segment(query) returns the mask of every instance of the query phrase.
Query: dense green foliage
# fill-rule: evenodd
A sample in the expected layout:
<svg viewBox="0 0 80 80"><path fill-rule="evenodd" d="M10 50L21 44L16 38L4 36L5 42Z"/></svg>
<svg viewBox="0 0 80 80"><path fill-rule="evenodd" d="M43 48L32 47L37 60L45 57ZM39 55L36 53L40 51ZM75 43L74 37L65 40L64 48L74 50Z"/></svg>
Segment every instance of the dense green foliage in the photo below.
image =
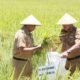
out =
<svg viewBox="0 0 80 80"><path fill-rule="evenodd" d="M35 43L35 44L39 44L42 43L43 39L47 36L54 36L51 38L54 43L59 46L58 41L59 43L59 35L61 27L57 25L57 22L63 14L67 12L68 13L69 13L73 16L78 20L78 23L76 24L75 25L79 27L80 25L79 20L80 22L80 0L0 0L0 80L12 80L12 76L13 72L11 61L12 53L12 46L14 38L15 32L20 28L21 28L22 25L20 25L20 21L24 19L26 17L32 14L33 15L42 23L42 25L41 27L37 27L37 29L33 32ZM45 50L42 55L34 55L33 60L34 73L35 72L36 72L37 67L38 65L42 65L45 61L44 62ZM80 80L80 73L78 72L76 72L70 80ZM37 75L33 73L33 80L38 80L38 79ZM66 76L65 80L68 80L68 74L66 74ZM57 78L57 80L61 80L61 78Z"/></svg>

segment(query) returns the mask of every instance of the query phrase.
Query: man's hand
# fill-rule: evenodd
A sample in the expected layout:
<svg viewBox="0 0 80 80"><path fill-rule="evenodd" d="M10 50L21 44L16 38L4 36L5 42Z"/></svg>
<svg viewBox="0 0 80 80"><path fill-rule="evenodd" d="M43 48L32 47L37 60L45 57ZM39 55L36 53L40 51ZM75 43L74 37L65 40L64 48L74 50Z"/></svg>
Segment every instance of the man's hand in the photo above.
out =
<svg viewBox="0 0 80 80"><path fill-rule="evenodd" d="M41 44L37 46L36 47L34 51L34 53L39 55L41 52L43 48Z"/></svg>
<svg viewBox="0 0 80 80"><path fill-rule="evenodd" d="M61 54L61 58L67 58L68 56L68 52L66 51Z"/></svg>

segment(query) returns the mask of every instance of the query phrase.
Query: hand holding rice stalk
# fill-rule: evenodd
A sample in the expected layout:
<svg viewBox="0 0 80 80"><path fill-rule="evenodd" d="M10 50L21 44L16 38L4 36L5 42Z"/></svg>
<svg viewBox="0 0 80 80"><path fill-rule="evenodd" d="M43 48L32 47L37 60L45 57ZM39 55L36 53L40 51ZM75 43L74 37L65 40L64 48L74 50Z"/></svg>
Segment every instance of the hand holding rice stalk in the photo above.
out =
<svg viewBox="0 0 80 80"><path fill-rule="evenodd" d="M43 51L47 49L49 46L49 44L50 42L48 37L45 37L41 45L42 47L43 48L38 50L34 53L38 54L43 53Z"/></svg>
<svg viewBox="0 0 80 80"><path fill-rule="evenodd" d="M50 51L55 51L57 48L56 44L54 43L53 36L47 36L49 35L45 36L43 40L41 45L42 47L43 48L38 50L37 49L36 54L40 55L41 53L45 53L43 52L47 50Z"/></svg>

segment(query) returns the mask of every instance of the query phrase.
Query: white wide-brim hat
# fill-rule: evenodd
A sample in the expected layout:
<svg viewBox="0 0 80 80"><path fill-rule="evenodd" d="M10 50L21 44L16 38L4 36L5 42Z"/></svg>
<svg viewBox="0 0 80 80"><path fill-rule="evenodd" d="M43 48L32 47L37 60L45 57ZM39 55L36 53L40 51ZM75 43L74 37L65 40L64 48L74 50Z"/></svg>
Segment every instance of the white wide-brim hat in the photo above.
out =
<svg viewBox="0 0 80 80"><path fill-rule="evenodd" d="M77 22L77 20L67 13L66 14L65 13L63 17L61 17L61 18L58 22L57 24L61 25L68 24L73 24Z"/></svg>
<svg viewBox="0 0 80 80"><path fill-rule="evenodd" d="M29 16L22 21L21 20L20 24L25 25L33 25L40 26L42 24L32 15Z"/></svg>

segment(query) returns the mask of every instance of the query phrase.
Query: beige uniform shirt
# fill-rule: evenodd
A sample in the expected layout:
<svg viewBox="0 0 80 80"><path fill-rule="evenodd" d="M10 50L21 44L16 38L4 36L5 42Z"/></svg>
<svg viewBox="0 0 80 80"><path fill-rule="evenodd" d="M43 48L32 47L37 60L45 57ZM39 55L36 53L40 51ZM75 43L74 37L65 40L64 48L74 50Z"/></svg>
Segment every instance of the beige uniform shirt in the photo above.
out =
<svg viewBox="0 0 80 80"><path fill-rule="evenodd" d="M18 58L26 59L27 58L31 58L32 57L32 53L26 52L26 54L25 56L23 52L22 54L24 55L20 55L19 47L24 47L28 48L33 47L33 39L31 33L26 30L22 29L21 29L19 30L18 30L15 36L14 41L13 55L14 56Z"/></svg>
<svg viewBox="0 0 80 80"><path fill-rule="evenodd" d="M14 73L14 80L16 80L18 78L22 71L22 76L25 76L30 77L32 73L32 66L31 62L32 54L33 53L27 52L24 54L23 52L21 53L20 54L19 47L27 47L25 48L33 47L33 39L31 33L30 34L27 30L22 29L18 30L15 36L14 41L13 54L13 56L17 57L15 58L28 59L28 61L25 61L13 59ZM22 54L23 54L23 55L22 56Z"/></svg>

